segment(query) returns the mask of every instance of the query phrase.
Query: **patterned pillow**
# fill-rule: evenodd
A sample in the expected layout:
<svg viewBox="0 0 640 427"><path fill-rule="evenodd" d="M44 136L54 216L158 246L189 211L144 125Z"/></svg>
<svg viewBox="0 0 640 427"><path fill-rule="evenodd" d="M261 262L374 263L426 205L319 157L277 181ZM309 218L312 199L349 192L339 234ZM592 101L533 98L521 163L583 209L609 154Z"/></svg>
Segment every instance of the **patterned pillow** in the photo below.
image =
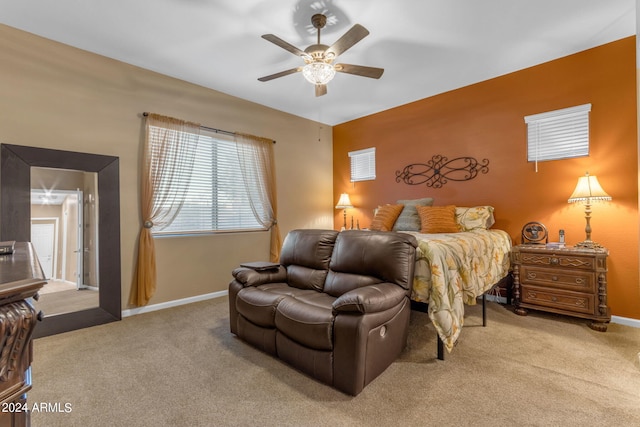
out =
<svg viewBox="0 0 640 427"><path fill-rule="evenodd" d="M379 207L376 212L374 218L370 227L371 230L384 231L391 231L396 220L402 211L404 206L401 204L391 205L393 204L388 204Z"/></svg>
<svg viewBox="0 0 640 427"><path fill-rule="evenodd" d="M468 231L476 229L488 229L495 223L494 214L493 216L494 208L491 206L478 206L474 207L456 207L456 220L463 231Z"/></svg>
<svg viewBox="0 0 640 427"><path fill-rule="evenodd" d="M416 209L416 206L432 206L434 199L432 198L420 198L422 199L402 200L397 200L397 204L403 204L404 208L393 226L393 231L420 231L421 227L420 218Z"/></svg>
<svg viewBox="0 0 640 427"><path fill-rule="evenodd" d="M456 221L456 207L453 205L448 205L446 206L431 207L425 206L417 206L416 208L421 220L421 233L431 234L436 233L454 233L460 231L460 227Z"/></svg>

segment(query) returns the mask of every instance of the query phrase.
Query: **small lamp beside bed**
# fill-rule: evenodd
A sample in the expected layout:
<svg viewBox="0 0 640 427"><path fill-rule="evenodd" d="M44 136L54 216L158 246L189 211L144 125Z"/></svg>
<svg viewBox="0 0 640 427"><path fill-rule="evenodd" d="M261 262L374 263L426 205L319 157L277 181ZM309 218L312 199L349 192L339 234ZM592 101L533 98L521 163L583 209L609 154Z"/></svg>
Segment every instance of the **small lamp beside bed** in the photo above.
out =
<svg viewBox="0 0 640 427"><path fill-rule="evenodd" d="M347 226L347 215L346 211L347 209L351 209L354 207L351 202L348 193L342 193L336 206L334 207L337 209L344 209L344 223L342 229L343 230L345 230Z"/></svg>
<svg viewBox="0 0 640 427"><path fill-rule="evenodd" d="M591 240L591 231L592 231L590 223L591 213L591 205L592 201L609 201L613 199L605 192L599 183L595 175L591 175L587 172L585 176L579 177L578 182L574 191L568 200L569 203L579 202L582 201L585 205L585 213L586 225L585 230L586 236L586 240L576 244L577 247L592 248L590 249L602 247L599 244Z"/></svg>

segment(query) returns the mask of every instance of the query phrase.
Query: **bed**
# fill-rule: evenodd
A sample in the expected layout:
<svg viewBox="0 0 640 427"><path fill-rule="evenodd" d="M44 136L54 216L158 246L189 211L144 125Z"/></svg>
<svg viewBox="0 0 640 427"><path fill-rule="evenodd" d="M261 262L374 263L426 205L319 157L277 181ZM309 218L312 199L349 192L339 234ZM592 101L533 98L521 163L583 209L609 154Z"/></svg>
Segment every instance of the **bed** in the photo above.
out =
<svg viewBox="0 0 640 427"><path fill-rule="evenodd" d="M408 232L417 238L419 244L411 300L428 304L428 314L447 351L451 351L461 331L464 321L464 304L471 305L476 304L476 298L488 291L508 275L510 266L509 255L511 248L511 238L505 231L480 229L454 233L424 234L416 232Z"/></svg>
<svg viewBox="0 0 640 427"><path fill-rule="evenodd" d="M386 220L386 226L392 230L412 234L419 241L411 300L416 302L427 304L427 311L439 337L438 358L444 359L442 345L449 353L457 341L464 323L464 305L474 305L478 297L482 296L508 275L510 267L510 254L512 243L510 235L505 231L491 228L495 222L493 213L494 209L490 206L460 207L454 206L432 207L433 199L399 200L397 205L387 205L380 207L374 217L372 228L380 226L375 219L385 217L384 211L387 206L397 206ZM417 232L416 220L421 223ZM424 226L428 222L434 226ZM437 215L446 216L445 220ZM415 215L411 207L416 209ZM407 215L412 217L409 221Z"/></svg>

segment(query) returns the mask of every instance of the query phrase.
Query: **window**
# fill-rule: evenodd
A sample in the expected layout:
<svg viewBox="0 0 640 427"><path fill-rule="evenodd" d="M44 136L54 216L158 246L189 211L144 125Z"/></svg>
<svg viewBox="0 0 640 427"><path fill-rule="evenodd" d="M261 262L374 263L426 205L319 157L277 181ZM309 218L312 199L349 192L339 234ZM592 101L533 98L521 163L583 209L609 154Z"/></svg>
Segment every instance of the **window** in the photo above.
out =
<svg viewBox="0 0 640 427"><path fill-rule="evenodd" d="M174 220L166 227L160 230L153 229L154 235L171 234L185 234L218 231L258 230L267 229L258 222L249 202L249 195L242 176L237 152L236 143L232 137L202 130L198 141L192 170L180 178L188 182L185 200ZM153 136L153 126L151 130Z"/></svg>
<svg viewBox="0 0 640 427"><path fill-rule="evenodd" d="M349 152L351 173L351 182L370 180L375 180L376 176L375 169L375 147L366 149Z"/></svg>
<svg viewBox="0 0 640 427"><path fill-rule="evenodd" d="M571 158L589 155L589 113L591 109L591 103L578 106L534 115L526 116L528 147L528 161L535 162L541 161Z"/></svg>

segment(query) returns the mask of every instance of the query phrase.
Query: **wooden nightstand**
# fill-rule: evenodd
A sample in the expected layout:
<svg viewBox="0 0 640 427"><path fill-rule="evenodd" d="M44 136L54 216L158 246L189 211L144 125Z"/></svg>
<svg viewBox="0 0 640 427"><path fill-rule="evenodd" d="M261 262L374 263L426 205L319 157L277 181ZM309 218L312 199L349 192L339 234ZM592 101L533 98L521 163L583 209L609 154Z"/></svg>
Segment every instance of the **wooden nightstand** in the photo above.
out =
<svg viewBox="0 0 640 427"><path fill-rule="evenodd" d="M589 326L596 331L605 332L611 317L607 302L607 261L608 250L604 248L590 249L573 247L557 248L548 248L544 245L521 244L512 248L512 260L514 284L514 313L524 316L528 314L527 308L594 320Z"/></svg>

